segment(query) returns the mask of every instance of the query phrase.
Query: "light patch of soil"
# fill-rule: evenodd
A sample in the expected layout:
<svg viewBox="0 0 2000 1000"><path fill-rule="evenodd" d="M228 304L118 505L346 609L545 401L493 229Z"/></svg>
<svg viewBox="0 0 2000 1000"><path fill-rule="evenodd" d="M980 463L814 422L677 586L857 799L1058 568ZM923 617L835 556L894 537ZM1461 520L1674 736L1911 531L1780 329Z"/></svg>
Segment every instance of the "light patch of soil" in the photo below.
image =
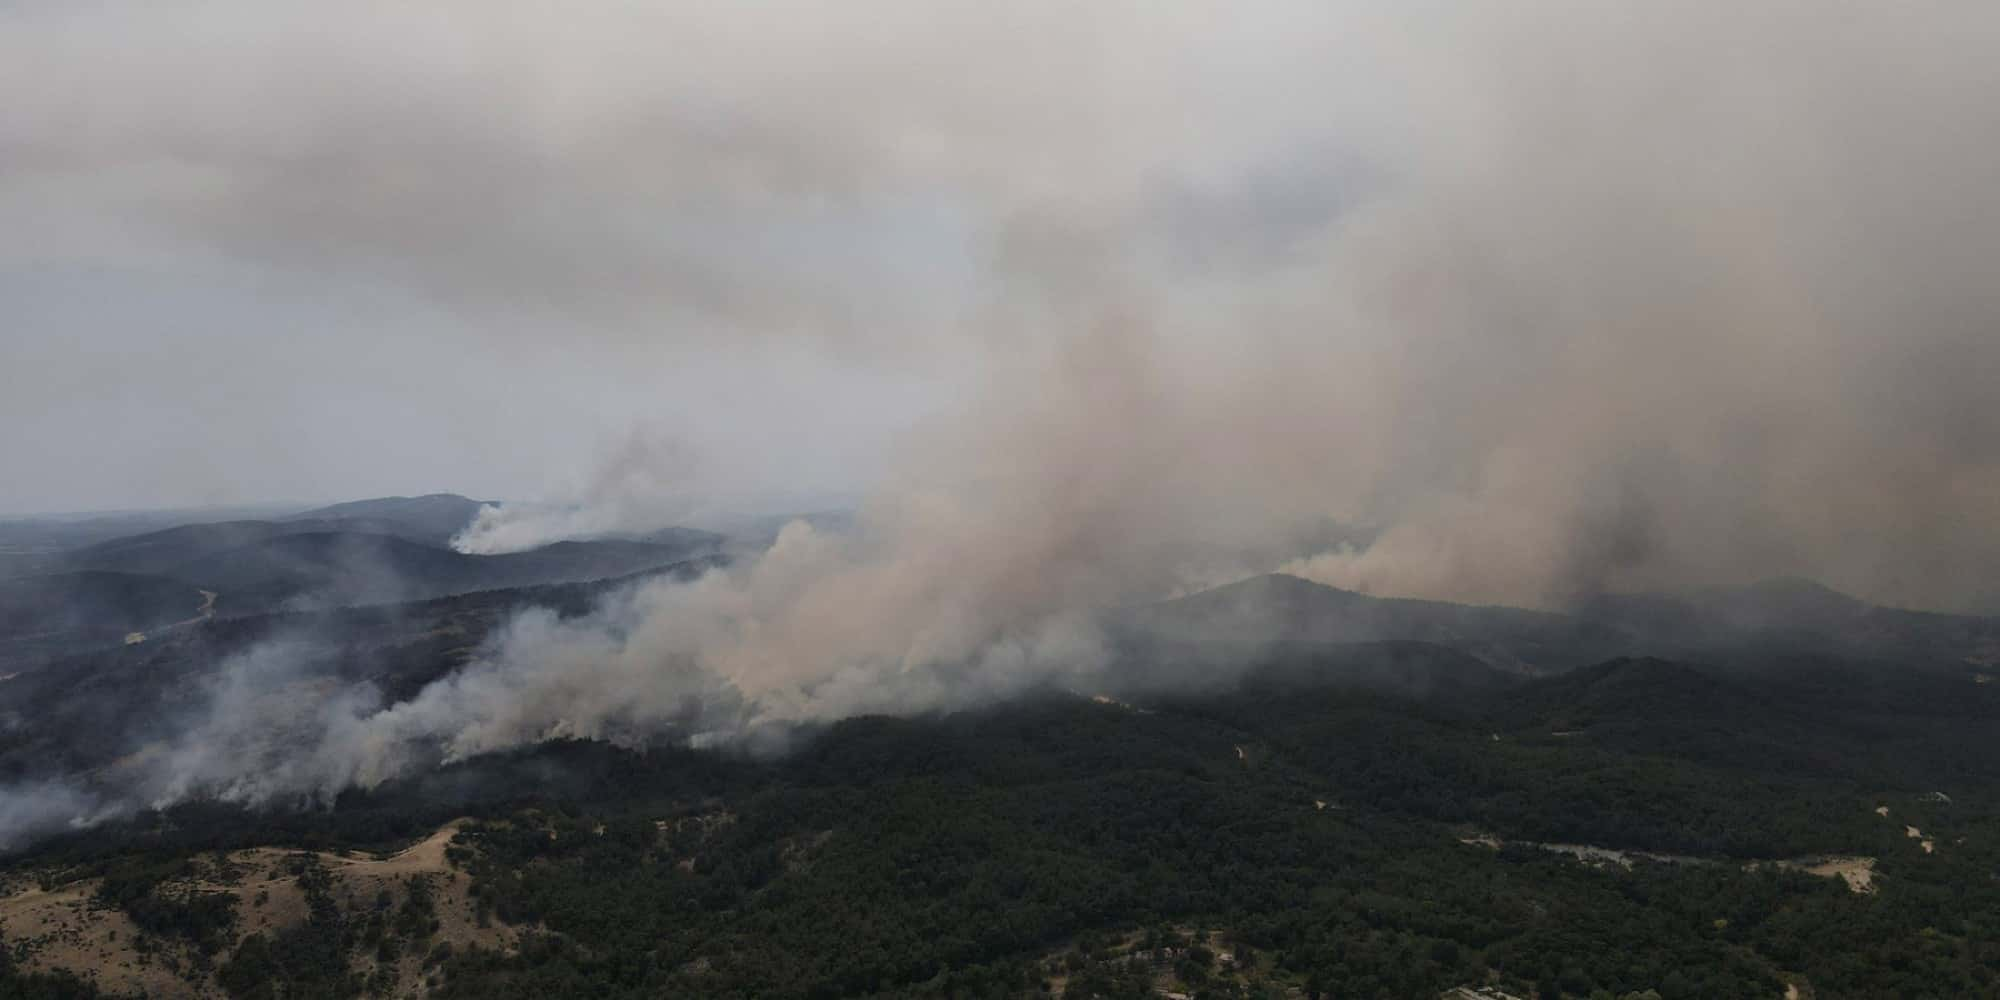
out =
<svg viewBox="0 0 2000 1000"><path fill-rule="evenodd" d="M92 900L99 883L95 879L46 891L35 885L0 899L0 923L10 948L25 946L27 955L18 965L26 971L45 972L66 968L110 993L156 996L210 996L215 992L190 984L166 964L169 959L182 969L190 956L187 949L154 939L161 947L155 953L141 956L136 947L142 933L121 910L99 907Z"/></svg>
<svg viewBox="0 0 2000 1000"><path fill-rule="evenodd" d="M349 912L364 912L385 889L399 906L407 893L406 880L415 875L431 878L438 928L424 948L448 942L455 954L474 946L510 953L517 949L521 930L493 920L480 927L477 906L470 894L471 876L450 866L446 851L463 823L462 819L445 825L424 840L387 857L319 853L318 858L334 878L334 897ZM426 995L422 964L425 956L411 948L394 963L397 984L390 997L418 997ZM294 885L284 898L274 889L268 906L277 906L267 926L279 928L303 921L307 914L303 893ZM262 847L230 856L233 862L266 866L289 875L288 859L297 852ZM357 956L356 968L367 976L381 966L372 954ZM259 929L246 920L243 932ZM249 912L239 903L239 913Z"/></svg>
<svg viewBox="0 0 2000 1000"><path fill-rule="evenodd" d="M1734 863L1727 859L1608 848L1595 845L1520 841L1515 843L1573 857L1583 864L1602 869L1608 868L1631 869L1637 860L1668 864L1695 865ZM1767 864L1824 878L1840 878L1854 893L1871 893L1876 890L1873 882L1875 858L1863 856L1828 856L1823 857L1770 861L1752 861L1740 863L1744 870L1753 871ZM1458 843L1498 851L1508 843L1490 833L1474 832L1457 838Z"/></svg>
<svg viewBox="0 0 2000 1000"><path fill-rule="evenodd" d="M705 839L721 829L735 823L738 819L734 813L725 809L672 819L662 819L654 821L655 828L662 834L693 832Z"/></svg>
<svg viewBox="0 0 2000 1000"><path fill-rule="evenodd" d="M25 968L36 971L68 970L111 992L153 996L220 997L212 976L204 975L191 982L168 967L187 968L193 952L178 941L151 936L152 956L142 955L137 946L142 933L121 910L91 905L99 880L91 879L45 891L31 884L0 898L0 926L9 942L30 942ZM446 850L464 821L453 821L407 849L383 857L319 852L313 855L332 877L332 897L349 915L366 915L386 890L395 908L407 898L410 877L424 877L431 883L438 929L426 943L407 949L393 962L396 984L389 996L418 998L427 994L423 964L426 951L447 942L456 954L474 946L511 953L518 947L520 930L494 921L480 927L477 907L470 894L471 876L450 866ZM225 870L212 872L197 888L235 894L238 939L256 932L268 935L305 922L309 906L294 873L294 862L303 852L271 846L230 852ZM356 970L366 977L382 967L372 950L353 956ZM228 957L218 953L216 965Z"/></svg>
<svg viewBox="0 0 2000 1000"><path fill-rule="evenodd" d="M199 590L203 598L193 617L156 627L160 632L212 619L218 594L212 591ZM136 645L146 642L150 634L145 631L133 631L127 633L123 639L124 645Z"/></svg>
<svg viewBox="0 0 2000 1000"><path fill-rule="evenodd" d="M1255 986L1264 988L1263 995L1304 996L1304 991L1284 981L1273 955L1261 953L1240 963L1227 934L1216 929L1204 933L1183 924L1169 928L1180 940L1157 953L1143 948L1148 935L1143 931L1124 932L1096 952L1100 960L1124 972L1141 971L1150 982L1151 994L1164 1000L1190 1000L1201 991L1180 980L1173 964L1187 953L1188 944L1202 944L1212 954L1211 982L1234 995L1241 995ZM1038 962L1040 979L1049 985L1049 997L1066 997L1072 974L1064 961L1076 949L1072 946L1049 952Z"/></svg>
<svg viewBox="0 0 2000 1000"><path fill-rule="evenodd" d="M1609 864L1628 869L1632 867L1631 856L1626 852L1618 850L1588 845L1553 843L1536 844L1542 849L1557 853L1567 854L1586 864L1595 865Z"/></svg>
<svg viewBox="0 0 2000 1000"><path fill-rule="evenodd" d="M1100 693L1091 696L1091 700L1097 704L1118 708L1138 714L1147 715L1153 714L1152 710L1137 707L1131 704Z"/></svg>
<svg viewBox="0 0 2000 1000"><path fill-rule="evenodd" d="M1609 848L1596 845L1526 841L1517 841L1518 844L1573 857L1580 862L1593 867L1613 866L1630 870L1638 860L1667 864L1716 864L1716 859L1639 850ZM1497 838L1484 834L1471 838L1460 838L1460 842L1498 849L1505 843Z"/></svg>
<svg viewBox="0 0 2000 1000"><path fill-rule="evenodd" d="M1463 985L1453 988L1441 996L1439 1000L1527 1000L1517 995L1491 986L1477 986Z"/></svg>
<svg viewBox="0 0 2000 1000"><path fill-rule="evenodd" d="M1778 862L1778 867L1826 878L1841 878L1851 891L1859 894L1872 893L1875 889L1873 882L1875 861L1874 857L1855 856L1851 857L1832 857Z"/></svg>
<svg viewBox="0 0 2000 1000"><path fill-rule="evenodd" d="M830 828L797 837L785 838L781 845L780 854L781 860L788 872L801 872L810 867L815 857L834 833ZM688 870L692 870L692 858L684 859L689 863Z"/></svg>

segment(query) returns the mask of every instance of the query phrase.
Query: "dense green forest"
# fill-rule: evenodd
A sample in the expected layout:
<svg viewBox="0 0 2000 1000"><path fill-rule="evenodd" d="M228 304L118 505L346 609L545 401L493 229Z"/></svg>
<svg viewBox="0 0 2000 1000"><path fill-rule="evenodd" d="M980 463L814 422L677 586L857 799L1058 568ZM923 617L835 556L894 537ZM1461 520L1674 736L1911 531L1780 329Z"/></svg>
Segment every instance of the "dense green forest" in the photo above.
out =
<svg viewBox="0 0 2000 1000"><path fill-rule="evenodd" d="M1732 671L1653 660L1620 660L1536 682L1497 684L1446 655L1405 646L1385 671L1380 650L1290 656L1227 690L1121 702L1056 691L983 711L908 719L859 717L804 734L779 758L569 742L496 757L344 799L329 811L250 813L215 804L190 805L54 840L16 863L52 883L98 877L98 896L147 931L213 954L216 985L239 997L364 996L390 988L356 957L396 949L425 956L425 988L448 997L739 996L1214 996L1429 997L1456 986L1489 984L1522 997L1779 997L1794 983L1812 997L1964 997L2000 992L2000 751L1989 737L2000 700L1967 677L1813 659ZM279 934L242 934L210 896L170 888L187 859L254 844L388 850L460 815L471 817L450 847L480 921L526 929L515 949L437 948L420 895L349 906L312 887L313 865L298 865L312 916ZM1874 858L1870 892L1801 869L1817 857ZM75 981L17 972L6 982L20 996L84 995ZM1585 861L1550 844L1589 845L1641 853Z"/></svg>

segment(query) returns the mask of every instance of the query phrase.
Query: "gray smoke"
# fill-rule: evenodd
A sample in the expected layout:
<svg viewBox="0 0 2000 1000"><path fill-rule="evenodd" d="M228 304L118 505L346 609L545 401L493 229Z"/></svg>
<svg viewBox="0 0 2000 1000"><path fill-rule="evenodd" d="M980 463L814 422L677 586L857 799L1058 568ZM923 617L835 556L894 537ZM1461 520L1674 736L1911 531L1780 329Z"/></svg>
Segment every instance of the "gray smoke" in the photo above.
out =
<svg viewBox="0 0 2000 1000"><path fill-rule="evenodd" d="M360 6L309 32L287 5L215 8L261 43L234 69L135 48L116 93L80 80L88 128L73 117L74 50L36 43L0 59L7 92L51 92L0 139L11 170L55 179L107 158L150 165L133 178L90 173L153 227L211 251L387 280L493 320L495 350L556 335L622 366L656 362L659 343L752 354L777 344L948 390L899 433L852 534L788 528L766 555L692 583L646 586L573 623L529 614L475 664L399 705L343 708L292 785L369 784L413 766L563 735L623 739L669 729L706 742L788 720L971 704L1100 662L1091 614L1274 568L1377 593L1553 606L1603 591L1806 575L1879 601L1947 609L2000 608L1999 284L2000 138L1983 125L2000 93L2000 8L1804 2L1623 6L1554 0L1527 4L1014 5L682 6L553 16L510 6ZM639 448L622 454L555 518L485 517L460 544L481 552L655 523L694 472ZM1287 549L1328 522L1365 527L1369 543Z"/></svg>
<svg viewBox="0 0 2000 1000"><path fill-rule="evenodd" d="M350 760L357 755L342 745L358 719L381 709L380 695L369 685L347 685L314 670L316 646L307 636L289 636L263 641L224 660L207 680L199 711L184 722L176 739L103 777L139 807L162 808L194 797L253 803L311 798L325 801L358 779Z"/></svg>
<svg viewBox="0 0 2000 1000"><path fill-rule="evenodd" d="M0 786L0 852L12 851L40 837L89 826L121 813L121 807L115 803L107 804L96 794L70 783L48 780L35 782L18 782Z"/></svg>
<svg viewBox="0 0 2000 1000"><path fill-rule="evenodd" d="M478 322L493 354L521 352L530 384L554 346L587 348L602 370L654 371L661 395L703 378L696 356L800 362L935 388L922 405L867 418L896 459L874 481L889 504L951 495L967 516L1045 515L1026 547L1108 556L1092 599L1147 591L1190 533L1236 536L1328 516L1381 530L1378 545L1297 564L1316 578L1388 592L1550 604L1598 589L1800 573L1892 603L1991 607L2000 412L1992 408L1996 144L1978 124L2000 81L1988 53L2000 16L1977 6L1686 3L1644 11L1552 0L1528 4L1105 4L882 3L864 14L810 3L748 9L676 4L555 12L533 5L287 4L31 5L8 13L0 86L16 98L0 147L8 205L27 214L6 259L241 260L420 297ZM779 479L756 451L807 460L814 416L801 412L697 463L726 481ZM624 510L574 528L658 519L637 461L565 508ZM827 410L866 412L884 396L829 373ZM468 545L520 545L489 524ZM9 387L32 404L44 378Z"/></svg>
<svg viewBox="0 0 2000 1000"><path fill-rule="evenodd" d="M538 502L482 506L474 520L452 539L452 548L468 554L495 554L522 551L558 541L650 532L681 525L715 506L715 501L693 494L694 484L714 488L716 476L693 447L676 437L658 430L633 432L599 460L594 474L567 496Z"/></svg>

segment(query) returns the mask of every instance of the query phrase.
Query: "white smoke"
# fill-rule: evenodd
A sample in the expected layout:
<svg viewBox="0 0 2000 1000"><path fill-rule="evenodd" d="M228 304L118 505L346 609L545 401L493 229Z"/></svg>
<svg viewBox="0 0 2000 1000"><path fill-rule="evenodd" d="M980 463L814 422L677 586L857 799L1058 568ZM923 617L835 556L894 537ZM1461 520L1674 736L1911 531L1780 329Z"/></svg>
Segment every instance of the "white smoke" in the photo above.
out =
<svg viewBox="0 0 2000 1000"><path fill-rule="evenodd" d="M659 429L639 429L626 436L617 446L601 456L591 477L556 501L482 506L469 524L451 540L452 548L464 553L493 554L522 551L561 541L621 535L641 535L682 524L713 503L704 496L718 488L715 470L692 444Z"/></svg>
<svg viewBox="0 0 2000 1000"><path fill-rule="evenodd" d="M395 706L344 700L282 784L323 790L553 736L725 738L784 721L974 704L1100 661L1091 613L1274 567L1380 593L1550 606L1605 589L1806 575L1878 600L1952 609L1992 602L2000 556L1999 338L2000 143L1983 124L2000 92L2000 7L1811 3L1623 5L1554 1L1522 4L1091 5L890 4L880 21L821 4L774 13L669 4L638 33L608 15L552 26L518 9L458 41L461 25L371 4L339 37L356 65L392 64L422 99L347 89L344 63L294 85L282 121L247 113L246 134L213 134L114 91L87 142L45 107L13 143L68 164L193 132L209 197L169 205L175 232L237 254L287 254L365 275L398 268L423 292L505 314L554 302L610 364L631 364L670 316L720 350L777 337L958 388L953 407L908 429L851 536L788 528L764 556L689 584L648 585L575 622L525 615L475 664ZM681 516L674 463L613 457L604 476L548 508L486 511L457 544L495 552ZM892 253L866 241L941 203L951 237ZM1283 551L1326 520L1378 528L1370 544ZM186 769L225 794L262 795L193 749ZM948 274L874 264L950 255ZM791 216L834 219L830 234L778 226ZM62 80L61 50L21 56ZM434 51L463 57L433 79ZM678 39L675 59L644 39Z"/></svg>
<svg viewBox="0 0 2000 1000"><path fill-rule="evenodd" d="M460 553L486 555L524 551L561 541L597 538L626 529L630 522L620 511L600 506L536 503L511 503L506 505L490 504L481 506L470 523L450 540L451 547ZM658 527L668 526L671 522L661 519Z"/></svg>
<svg viewBox="0 0 2000 1000"><path fill-rule="evenodd" d="M325 650L304 636L266 640L217 664L197 712L169 744L137 755L98 777L104 799L9 792L10 828L27 834L200 797L249 804L327 802L348 787L371 788L414 771L548 740L589 739L634 746L665 740L707 745L782 738L793 724L878 712L909 713L989 703L1042 683L1086 676L1107 658L1100 636L1088 618L1055 609L1002 622L973 608L974 594L949 588L922 595L898 591L911 579L905 555L872 540L822 533L795 521L762 558L686 581L663 579L615 591L589 615L567 621L542 608L518 613L492 634L476 660L398 703L384 705L372 685L343 683L324 671Z"/></svg>
<svg viewBox="0 0 2000 1000"><path fill-rule="evenodd" d="M126 765L127 773L108 776L113 787L124 785L141 805L160 809L194 797L250 803L311 798L326 800L356 780L348 755L335 752L337 741L355 722L381 707L379 694L369 685L349 685L313 670L318 647L302 636L265 640L225 659L207 679L200 713L187 721L175 741Z"/></svg>
<svg viewBox="0 0 2000 1000"><path fill-rule="evenodd" d="M107 802L92 792L67 782L49 780L0 785L0 852L12 851L41 837L64 831L84 828L114 817L125 811L119 803Z"/></svg>
<svg viewBox="0 0 2000 1000"><path fill-rule="evenodd" d="M1124 470L1087 547L1131 550L1121 531L1333 519L1385 528L1367 557L1316 564L1323 578L1399 593L1550 604L1599 588L1798 574L1893 603L1966 608L1991 601L2000 532L1985 515L2000 492L1992 384L1997 144L1979 127L2000 84L1991 7L1692 2L1636 8L1563 0L1527 3L991 4L658 4L555 13L526 3L312 4L215 0L190 6L28 4L0 37L0 88L17 98L0 165L22 261L50 254L144 271L177 250L399 292L478 318L494 354L585 352L608 368L654 372L662 395L702 376L682 362L782 342L836 366L938 385L958 406L906 429L879 493L999 488L1058 503L1079 460ZM554 512L486 515L462 545L491 552L645 519L658 483L560 491ZM533 408L535 369L481 403ZM29 400L65 383L29 377L10 389ZM733 440L744 453L787 434L769 427Z"/></svg>
<svg viewBox="0 0 2000 1000"><path fill-rule="evenodd" d="M687 588L664 587L582 623L523 628L490 661L383 719L392 730L441 733L462 753L558 734L605 736L671 721L698 730L970 703L1092 665L1103 653L1084 621L1091 612L1177 593L1325 517L1381 527L1371 540L1255 565L1374 592L1549 606L1601 590L1806 573L1881 599L1952 606L1979 600L2000 536L1983 512L2000 499L2000 426L1970 370L2000 373L2000 341L1984 333L2000 311L1983 263L2000 257L1999 199L1982 177L2000 168L2000 144L1966 135L2000 80L1981 43L2000 18L1967 12L1957 32L1881 10L1835 19L1813 4L1639 13L1562 3L1455 13L1452 33L1364 22L1391 58L1370 66L1413 119L1355 125L1345 138L1396 169L1368 199L1309 229L1275 257L1187 271L1161 268L1142 203L1012 202L992 259L995 300L963 321L985 370L956 416L914 433L904 469L867 508L858 538L789 530L762 560Z"/></svg>
<svg viewBox="0 0 2000 1000"><path fill-rule="evenodd" d="M993 594L948 585L917 593L909 555L870 539L827 535L794 521L765 555L738 568L716 569L691 582L657 581L615 594L584 618L565 621L544 610L519 614L493 640L483 658L404 701L335 728L317 752L364 787L403 773L414 763L447 762L551 739L582 738L637 745L667 736L708 746L799 723L876 712L908 713L986 703L1063 675L1081 675L1100 665L1106 654L1090 621L1054 607L1012 615L973 606Z"/></svg>

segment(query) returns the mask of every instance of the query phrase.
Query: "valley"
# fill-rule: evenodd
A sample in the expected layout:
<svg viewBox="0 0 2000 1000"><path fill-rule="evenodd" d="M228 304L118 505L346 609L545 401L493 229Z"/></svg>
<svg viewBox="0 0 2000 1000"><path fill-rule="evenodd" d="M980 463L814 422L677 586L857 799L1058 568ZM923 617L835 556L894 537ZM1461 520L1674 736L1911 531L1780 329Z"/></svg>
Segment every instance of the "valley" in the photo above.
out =
<svg viewBox="0 0 2000 1000"><path fill-rule="evenodd" d="M697 580L723 561L699 558L605 579L495 588L394 604L231 614L229 590L202 594L140 642L101 644L19 665L0 691L0 772L18 789L61 775L108 813L85 827L32 826L7 863L0 927L13 988L64 996L256 996L269 983L291 995L476 997L549 995L1234 997L1435 996L1458 988L1533 996L1810 997L1980 993L2000 982L1984 928L1999 925L2000 797L2000 697L1972 664L1993 623L1814 601L1810 624L1692 598L1661 628L1659 610L1562 614L1375 599L1287 577L1262 578L1109 618L1110 659L1078 683L1052 683L976 709L797 723L778 754L692 748L670 734L622 745L560 738L447 764L440 760L317 800L143 802L190 753L178 722L216 691L220 666L284 649L284 673L233 708L278 720L364 685L394 705L454 676L524 611L578 619L648 582ZM287 767L284 738L248 747ZM1855 956L1922 953L1922 965Z"/></svg>

